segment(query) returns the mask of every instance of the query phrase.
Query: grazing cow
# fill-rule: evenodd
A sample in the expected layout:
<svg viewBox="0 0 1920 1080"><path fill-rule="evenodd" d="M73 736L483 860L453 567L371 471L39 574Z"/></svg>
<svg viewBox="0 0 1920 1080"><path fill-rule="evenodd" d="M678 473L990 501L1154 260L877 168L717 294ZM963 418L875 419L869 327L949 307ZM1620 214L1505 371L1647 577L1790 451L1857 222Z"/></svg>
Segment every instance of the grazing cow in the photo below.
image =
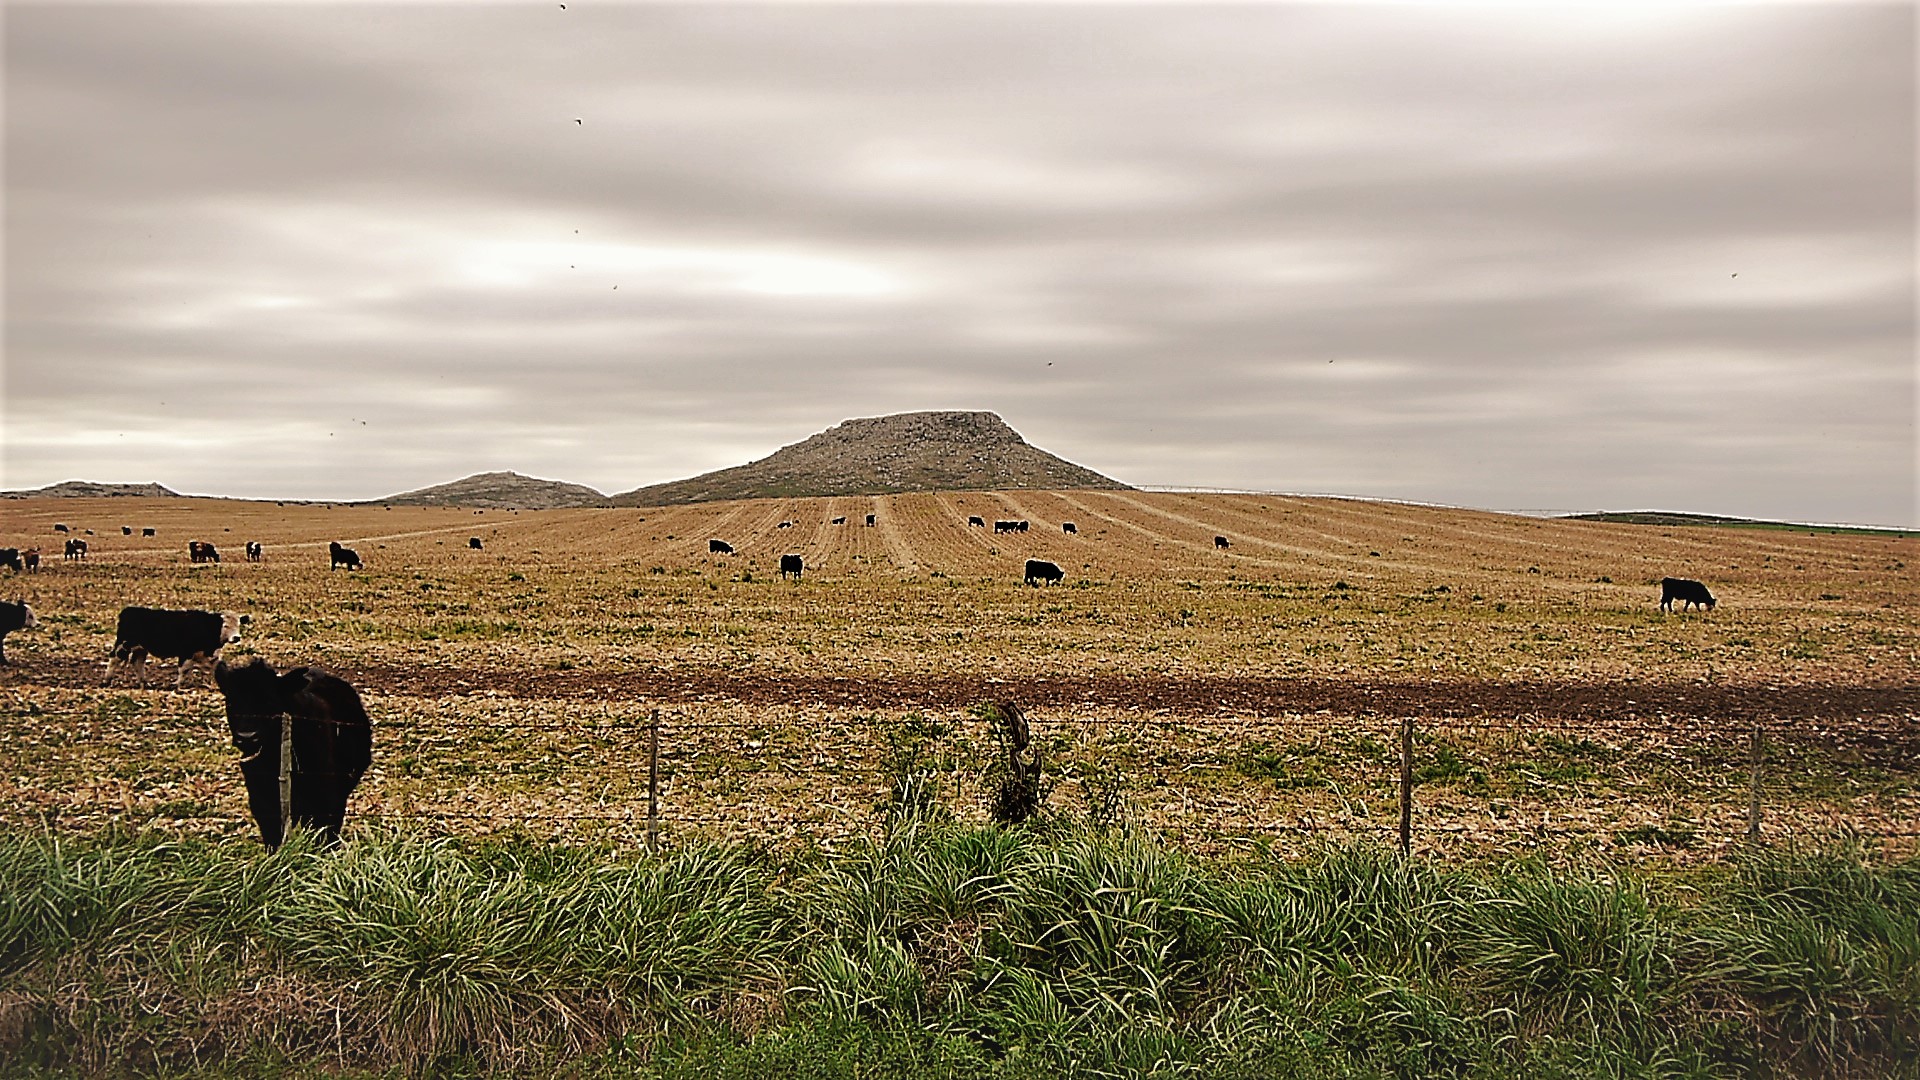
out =
<svg viewBox="0 0 1920 1080"><path fill-rule="evenodd" d="M1702 606L1707 610L1713 610L1717 602L1705 585L1698 581L1687 579L1678 579L1669 577L1662 580L1662 593L1661 607L1671 612L1673 601L1678 600L1682 601L1682 610L1694 605Z"/></svg>
<svg viewBox="0 0 1920 1080"><path fill-rule="evenodd" d="M23 565L19 549L8 547L10 548L0 548L0 565L9 568L17 573L23 571Z"/></svg>
<svg viewBox="0 0 1920 1080"><path fill-rule="evenodd" d="M481 538L477 537L470 537L469 542L469 548L472 550L483 550L483 546Z"/></svg>
<svg viewBox="0 0 1920 1080"><path fill-rule="evenodd" d="M1007 533L1015 531L1017 523L1010 520L998 520L994 521L993 530L995 534Z"/></svg>
<svg viewBox="0 0 1920 1080"><path fill-rule="evenodd" d="M262 560L264 551L262 543L248 540L245 544L245 558L251 562L258 562Z"/></svg>
<svg viewBox="0 0 1920 1080"><path fill-rule="evenodd" d="M710 539L709 544L709 550L710 554L724 554L729 555L734 554L734 550L728 542L718 539Z"/></svg>
<svg viewBox="0 0 1920 1080"><path fill-rule="evenodd" d="M1077 528L1074 522L1069 521L1062 523L1063 534L1077 534Z"/></svg>
<svg viewBox="0 0 1920 1080"><path fill-rule="evenodd" d="M865 520L865 525L868 527L872 527L876 525L876 514L867 514Z"/></svg>
<svg viewBox="0 0 1920 1080"><path fill-rule="evenodd" d="M791 520L786 521L782 521L778 523L777 528L784 529L792 528L794 524Z"/></svg>
<svg viewBox="0 0 1920 1080"><path fill-rule="evenodd" d="M194 664L211 667L222 647L239 639L243 627L251 616L193 610L179 610L127 607L119 615L114 646L108 660L105 684L111 683L117 670L124 664L143 665L148 657L178 661L176 689L182 686L187 669Z"/></svg>
<svg viewBox="0 0 1920 1080"><path fill-rule="evenodd" d="M1035 585L1041 581L1051 584L1060 583L1065 575L1059 566L1050 561L1031 559L1026 561L1024 584Z"/></svg>
<svg viewBox="0 0 1920 1080"><path fill-rule="evenodd" d="M967 524L971 527L985 527L985 522L983 518L979 516L969 516Z"/></svg>
<svg viewBox="0 0 1920 1080"><path fill-rule="evenodd" d="M189 547L190 561L194 563L212 562L219 563L220 557L214 545L210 543L198 541L190 541Z"/></svg>
<svg viewBox="0 0 1920 1080"><path fill-rule="evenodd" d="M0 602L0 664L7 664L4 649L4 642L6 635L14 630L37 628L37 621L29 605L22 600L17 602Z"/></svg>
<svg viewBox="0 0 1920 1080"><path fill-rule="evenodd" d="M330 542L329 546L330 556L330 571L344 565L351 570L360 570L363 565L356 551L343 546L337 542Z"/></svg>
<svg viewBox="0 0 1920 1080"><path fill-rule="evenodd" d="M52 527L56 533L69 533L70 531L69 527L64 524L56 524Z"/></svg>
<svg viewBox="0 0 1920 1080"><path fill-rule="evenodd" d="M90 546L85 540L70 538L64 544L63 558L70 560L75 560L86 557Z"/></svg>
<svg viewBox="0 0 1920 1080"><path fill-rule="evenodd" d="M278 675L266 661L257 657L237 668L222 661L214 668L214 679L224 697L233 745L243 753L239 763L248 794L249 807L268 851L276 850L283 839L279 779L283 724L291 724L290 822L319 832L323 847L337 845L348 799L371 763L372 726L357 691L343 679L316 668L299 667Z"/></svg>
<svg viewBox="0 0 1920 1080"><path fill-rule="evenodd" d="M1227 549L1231 546L1227 537L1216 535L1214 538L1214 546L1218 549Z"/></svg>
<svg viewBox="0 0 1920 1080"><path fill-rule="evenodd" d="M141 532L142 537L156 537L156 532L155 528L149 527L144 527Z"/></svg>
<svg viewBox="0 0 1920 1080"><path fill-rule="evenodd" d="M798 554L785 554L781 556L779 572L783 579L790 573L795 580L800 580L803 568L803 558Z"/></svg>
<svg viewBox="0 0 1920 1080"><path fill-rule="evenodd" d="M123 536L131 536L133 533L132 527L128 526L123 526L122 529Z"/></svg>
<svg viewBox="0 0 1920 1080"><path fill-rule="evenodd" d="M836 525L844 525L846 522L846 516L839 516L831 519L831 524Z"/></svg>
<svg viewBox="0 0 1920 1080"><path fill-rule="evenodd" d="M25 572L37 572L40 565L41 551L37 548L32 548L22 552L20 555Z"/></svg>

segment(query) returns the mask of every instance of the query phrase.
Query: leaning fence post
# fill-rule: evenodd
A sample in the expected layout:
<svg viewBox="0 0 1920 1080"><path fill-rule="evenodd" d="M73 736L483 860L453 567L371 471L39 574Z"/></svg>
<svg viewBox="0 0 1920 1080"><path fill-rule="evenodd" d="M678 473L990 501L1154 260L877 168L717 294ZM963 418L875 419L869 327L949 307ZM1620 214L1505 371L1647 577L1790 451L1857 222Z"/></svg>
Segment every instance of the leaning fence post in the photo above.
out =
<svg viewBox="0 0 1920 1080"><path fill-rule="evenodd" d="M649 750L646 842L649 853L657 853L658 789L659 709L651 710L649 730Z"/></svg>
<svg viewBox="0 0 1920 1080"><path fill-rule="evenodd" d="M1758 841L1761 830L1761 798L1762 770L1764 755L1762 722L1756 718L1752 731L1750 750L1751 779L1747 837L1749 841Z"/></svg>
<svg viewBox="0 0 1920 1080"><path fill-rule="evenodd" d="M1400 749L1400 800L1399 847L1402 856L1410 855L1412 812L1413 775L1412 759L1413 747L1413 720L1410 716L1403 718L1401 730Z"/></svg>
<svg viewBox="0 0 1920 1080"><path fill-rule="evenodd" d="M292 737L293 717L289 714L283 714L278 718L281 732L279 755L278 792L279 798L280 840L283 844L288 839L291 826L291 798L292 786L291 779L293 752L293 741Z"/></svg>

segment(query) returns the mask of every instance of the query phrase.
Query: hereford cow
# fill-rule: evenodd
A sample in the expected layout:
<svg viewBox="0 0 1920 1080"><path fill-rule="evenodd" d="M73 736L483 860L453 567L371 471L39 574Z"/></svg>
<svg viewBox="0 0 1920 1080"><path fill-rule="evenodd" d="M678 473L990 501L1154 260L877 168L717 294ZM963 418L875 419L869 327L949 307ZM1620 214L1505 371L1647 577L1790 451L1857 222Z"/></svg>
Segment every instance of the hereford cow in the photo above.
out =
<svg viewBox="0 0 1920 1080"><path fill-rule="evenodd" d="M211 667L221 648L240 639L241 628L250 620L250 616L192 610L174 610L127 606L119 614L115 642L107 664L105 684L110 684L117 670L126 663L142 667L148 657L178 661L176 689L182 686L187 669L195 664Z"/></svg>
<svg viewBox="0 0 1920 1080"><path fill-rule="evenodd" d="M1693 605L1703 606L1707 611L1715 608L1717 602L1705 585L1698 581L1687 579L1668 578L1662 578L1662 595L1661 606L1664 610L1671 611L1673 602L1677 600L1682 601L1682 611Z"/></svg>
<svg viewBox="0 0 1920 1080"><path fill-rule="evenodd" d="M728 542L718 539L710 539L709 544L709 550L710 554L724 554L729 555L734 554L734 550Z"/></svg>
<svg viewBox="0 0 1920 1080"><path fill-rule="evenodd" d="M236 668L222 661L214 668L214 679L224 697L232 742L243 754L239 763L248 793L249 807L269 852L283 841L279 783L282 724L291 724L290 822L319 832L323 847L337 844L348 799L371 763L371 722L355 689L339 677L315 668L299 667L278 675L266 661L257 657Z"/></svg>
<svg viewBox="0 0 1920 1080"><path fill-rule="evenodd" d="M23 568L20 552L15 548L0 548L0 565L20 573Z"/></svg>
<svg viewBox="0 0 1920 1080"><path fill-rule="evenodd" d="M66 541L64 545L63 558L70 560L85 558L88 554L89 546L85 540L74 538Z"/></svg>
<svg viewBox="0 0 1920 1080"><path fill-rule="evenodd" d="M483 544L481 538L477 537L470 537L469 542L469 548L472 550L483 550Z"/></svg>
<svg viewBox="0 0 1920 1080"><path fill-rule="evenodd" d="M25 572L37 572L40 564L41 553L38 548L31 548L20 553Z"/></svg>
<svg viewBox="0 0 1920 1080"><path fill-rule="evenodd" d="M785 554L781 556L779 572L783 579L790 573L795 580L800 580L803 568L803 558L798 554Z"/></svg>
<svg viewBox="0 0 1920 1080"><path fill-rule="evenodd" d="M1077 528L1074 522L1069 521L1062 523L1063 534L1077 534Z"/></svg>
<svg viewBox="0 0 1920 1080"><path fill-rule="evenodd" d="M248 540L245 544L245 558L251 562L258 562L262 560L264 551L262 543Z"/></svg>
<svg viewBox="0 0 1920 1080"><path fill-rule="evenodd" d="M7 663L4 650L4 641L7 634L15 630L37 628L37 621L29 605L22 600L17 602L0 602L0 664Z"/></svg>
<svg viewBox="0 0 1920 1080"><path fill-rule="evenodd" d="M969 516L967 524L971 527L985 527L985 522L983 518L979 516Z"/></svg>
<svg viewBox="0 0 1920 1080"><path fill-rule="evenodd" d="M1216 535L1214 538L1214 546L1218 549L1227 549L1231 546L1227 537Z"/></svg>
<svg viewBox="0 0 1920 1080"><path fill-rule="evenodd" d="M330 571L344 565L351 570L357 570L362 569L363 565L360 558L355 550L343 546L337 542L330 542L329 546L330 558Z"/></svg>
<svg viewBox="0 0 1920 1080"><path fill-rule="evenodd" d="M1031 559L1026 561L1024 584L1035 585L1043 581L1049 584L1060 583L1065 575L1059 566L1050 561Z"/></svg>
<svg viewBox="0 0 1920 1080"><path fill-rule="evenodd" d="M213 544L199 541L190 541L189 547L190 561L194 563L212 562L217 564L220 560L218 552Z"/></svg>

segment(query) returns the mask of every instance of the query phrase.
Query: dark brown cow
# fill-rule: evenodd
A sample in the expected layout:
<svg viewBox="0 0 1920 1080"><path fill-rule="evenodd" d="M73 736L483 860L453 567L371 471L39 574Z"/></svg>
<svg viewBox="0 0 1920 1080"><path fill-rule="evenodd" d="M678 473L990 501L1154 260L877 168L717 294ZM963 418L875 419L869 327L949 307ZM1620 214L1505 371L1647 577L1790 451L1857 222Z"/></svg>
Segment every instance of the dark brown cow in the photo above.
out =
<svg viewBox="0 0 1920 1080"><path fill-rule="evenodd" d="M257 657L241 667L218 663L213 676L225 700L232 744L244 754L239 762L248 794L248 804L267 850L276 850L283 840L279 783L282 724L291 724L290 822L319 832L323 847L337 844L348 799L371 763L372 725L358 694L349 683L323 670L303 666L278 675L266 661Z"/></svg>
<svg viewBox="0 0 1920 1080"><path fill-rule="evenodd" d="M22 552L20 555L25 572L37 572L40 565L41 551L37 548L32 548Z"/></svg>

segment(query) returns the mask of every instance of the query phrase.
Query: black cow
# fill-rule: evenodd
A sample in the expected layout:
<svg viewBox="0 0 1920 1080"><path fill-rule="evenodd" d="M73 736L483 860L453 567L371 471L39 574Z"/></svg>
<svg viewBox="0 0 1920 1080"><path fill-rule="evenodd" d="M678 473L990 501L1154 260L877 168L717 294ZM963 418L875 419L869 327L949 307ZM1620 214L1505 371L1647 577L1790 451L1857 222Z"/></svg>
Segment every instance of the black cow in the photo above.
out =
<svg viewBox="0 0 1920 1080"><path fill-rule="evenodd" d="M25 572L37 572L40 565L41 551L37 548L32 548L20 553Z"/></svg>
<svg viewBox="0 0 1920 1080"><path fill-rule="evenodd" d="M193 610L179 610L127 607L119 614L115 642L107 664L105 684L111 683L118 668L124 664L143 665L148 657L179 661L175 688L182 686L187 669L193 665L211 666L221 648L239 639L243 626L251 620L249 616Z"/></svg>
<svg viewBox="0 0 1920 1080"><path fill-rule="evenodd" d="M22 601L16 602L0 602L0 664L7 663L4 651L4 641L7 634L15 630L36 628L37 621L29 605Z"/></svg>
<svg viewBox="0 0 1920 1080"><path fill-rule="evenodd" d="M1059 566L1049 561L1031 559L1026 561L1024 584L1035 585L1041 581L1051 584L1060 583L1065 575Z"/></svg>
<svg viewBox="0 0 1920 1080"><path fill-rule="evenodd" d="M836 525L844 525L846 522L846 516L839 516L831 519L831 524Z"/></svg>
<svg viewBox="0 0 1920 1080"><path fill-rule="evenodd" d="M344 565L351 570L360 570L363 565L356 551L343 546L337 542L330 542L329 546L330 556L330 571Z"/></svg>
<svg viewBox="0 0 1920 1080"><path fill-rule="evenodd" d="M123 536L130 536L134 533L132 527L128 526L123 526L122 529Z"/></svg>
<svg viewBox="0 0 1920 1080"><path fill-rule="evenodd" d="M1707 610L1713 610L1717 602L1705 585L1698 581L1687 579L1668 578L1662 578L1662 593L1661 607L1665 610L1671 611L1673 602L1677 600L1682 601L1682 610L1694 605L1702 606Z"/></svg>
<svg viewBox="0 0 1920 1080"><path fill-rule="evenodd" d="M151 527L144 527L141 533L142 537L152 537L156 536L156 530Z"/></svg>
<svg viewBox="0 0 1920 1080"><path fill-rule="evenodd" d="M24 568L18 548L8 548L0 548L0 565L8 568L16 572L21 572Z"/></svg>
<svg viewBox="0 0 1920 1080"><path fill-rule="evenodd" d="M783 554L780 561L780 574L783 579L790 573L796 581L801 577L803 566L803 558L798 554Z"/></svg>
<svg viewBox="0 0 1920 1080"><path fill-rule="evenodd" d="M1218 549L1227 549L1231 546L1227 537L1216 535L1214 538L1214 546Z"/></svg>
<svg viewBox="0 0 1920 1080"><path fill-rule="evenodd" d="M872 527L876 525L876 514L867 514L865 520L865 525L868 527Z"/></svg>
<svg viewBox="0 0 1920 1080"><path fill-rule="evenodd" d="M262 560L264 551L262 543L248 540L245 544L245 558L251 562L258 562Z"/></svg>
<svg viewBox="0 0 1920 1080"><path fill-rule="evenodd" d="M481 538L477 537L470 537L469 542L469 548L472 550L483 550L483 544Z"/></svg>
<svg viewBox="0 0 1920 1080"><path fill-rule="evenodd" d="M787 521L782 521L778 523L777 528L784 529L792 528L794 524L791 520Z"/></svg>
<svg viewBox="0 0 1920 1080"><path fill-rule="evenodd" d="M324 846L337 844L348 799L371 763L371 723L357 692L348 682L317 668L299 667L278 675L266 661L257 657L237 668L221 661L214 669L215 681L224 697L232 742L243 754L239 764L247 789L249 807L269 852L283 841L279 784L282 725L291 723L290 811L291 823L318 831Z"/></svg>
<svg viewBox="0 0 1920 1080"><path fill-rule="evenodd" d="M997 534L1011 532L1015 531L1017 527L1017 522L1010 520L995 520L993 527L993 531Z"/></svg>
<svg viewBox="0 0 1920 1080"><path fill-rule="evenodd" d="M725 554L729 555L734 554L734 550L728 542L718 539L710 539L709 544L709 552L712 554Z"/></svg>
<svg viewBox="0 0 1920 1080"><path fill-rule="evenodd" d="M198 541L190 541L189 547L190 561L194 563L212 562L217 564L221 561L214 544Z"/></svg>
<svg viewBox="0 0 1920 1080"><path fill-rule="evenodd" d="M58 533L69 533L70 531L68 526L64 524L55 524L53 527L54 531Z"/></svg>
<svg viewBox="0 0 1920 1080"><path fill-rule="evenodd" d="M63 559L76 560L88 556L89 545L85 540L70 538L64 544Z"/></svg>
<svg viewBox="0 0 1920 1080"><path fill-rule="evenodd" d="M971 527L985 527L985 522L983 518L979 516L969 516L967 524Z"/></svg>
<svg viewBox="0 0 1920 1080"><path fill-rule="evenodd" d="M1077 528L1074 522L1062 522L1063 533L1068 534L1077 534Z"/></svg>

